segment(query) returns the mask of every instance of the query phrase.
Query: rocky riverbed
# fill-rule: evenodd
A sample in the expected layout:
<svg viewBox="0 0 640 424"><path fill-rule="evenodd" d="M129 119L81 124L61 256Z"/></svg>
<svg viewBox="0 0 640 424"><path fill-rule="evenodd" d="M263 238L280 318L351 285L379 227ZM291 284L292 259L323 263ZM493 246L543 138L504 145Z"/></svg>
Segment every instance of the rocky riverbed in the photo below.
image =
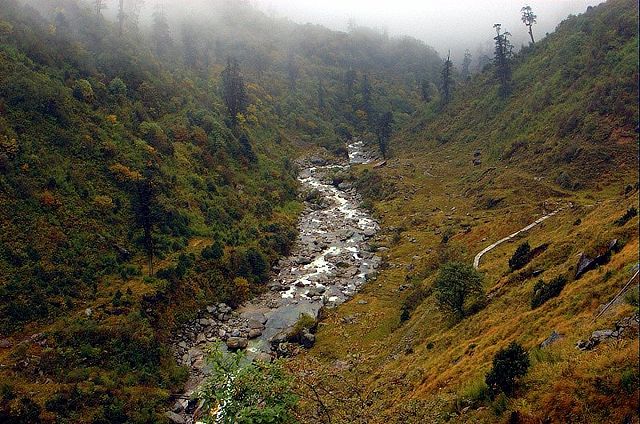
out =
<svg viewBox="0 0 640 424"><path fill-rule="evenodd" d="M176 334L173 347L177 361L191 368L190 378L184 394L168 415L174 422L193 422L193 410L198 406L189 401L191 395L206 375L205 352L207 344L221 340L230 350L245 349L251 358L270 360L278 354L278 342L304 313L316 318L323 307L334 307L351 298L365 282L374 276L381 259L369 247L369 241L377 234L378 224L360 205L360 199L355 189L347 182L339 182L336 176L348 170L350 164L371 162L376 157L368 152L362 142L356 141L348 146L350 161L330 162L321 158L309 158L300 164L301 195L305 200L305 208L298 223L299 237L291 255L282 259L276 267L267 292L235 311L224 304L211 305L199 313L198 317ZM313 343L313 334L305 333L309 345Z"/></svg>

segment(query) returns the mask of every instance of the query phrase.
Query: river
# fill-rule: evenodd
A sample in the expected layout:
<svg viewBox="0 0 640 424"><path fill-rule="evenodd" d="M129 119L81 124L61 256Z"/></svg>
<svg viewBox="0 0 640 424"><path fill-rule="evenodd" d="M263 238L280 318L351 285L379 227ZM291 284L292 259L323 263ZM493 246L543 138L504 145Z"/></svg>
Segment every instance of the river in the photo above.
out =
<svg viewBox="0 0 640 424"><path fill-rule="evenodd" d="M374 156L368 153L361 141L355 141L348 145L349 160L331 162L318 158L307 159L302 163L299 178L302 193L312 193L298 222L299 237L290 255L280 260L266 292L235 311L222 304L209 307L177 334L173 347L178 361L190 367L191 372L184 399L178 400L171 414L179 415L186 422L192 422L188 398L205 376L204 346L216 340L225 340L230 347L246 348L249 357L273 355L271 342L274 337L292 327L303 313L316 318L323 307L332 308L351 298L374 273L381 260L370 250L369 241L378 231L378 224L361 205L361 201L355 189L349 183L333 184L336 173L344 173L353 164L365 164L374 160Z"/></svg>

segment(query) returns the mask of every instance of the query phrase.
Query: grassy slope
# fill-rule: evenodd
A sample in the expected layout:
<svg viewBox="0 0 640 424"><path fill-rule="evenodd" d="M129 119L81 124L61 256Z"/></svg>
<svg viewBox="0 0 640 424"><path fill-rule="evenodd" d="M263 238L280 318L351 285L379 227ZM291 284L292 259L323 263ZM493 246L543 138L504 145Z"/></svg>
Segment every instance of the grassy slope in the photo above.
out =
<svg viewBox="0 0 640 424"><path fill-rule="evenodd" d="M637 138L633 131L637 117L636 60L637 36L632 28L638 7L631 1L612 1L579 17L571 18L534 49L518 57L514 72L515 94L501 105L487 72L475 78L443 116L430 111L396 139L396 157L380 173L395 194L374 203L384 229L381 244L388 246L386 269L352 301L330 314L319 332L316 346L299 361L318 362L318 368L337 374L340 379L325 379L324 384L337 391L346 386L352 388L342 397L345 407L328 400L337 421L352 422L496 422L510 418L499 402L481 401L462 411L481 386L496 351L514 339L532 351L533 365L514 399L507 401L506 410L520 412L523 422L620 422L637 411L637 337L606 343L587 353L574 348L577 339L586 339L594 330L612 327L616 320L638 310L623 302L594 322L594 314L628 281L638 260L638 218L619 228L613 222L638 202L637 187L625 196L625 185L637 183ZM482 311L453 326L438 312L433 295L424 299L405 324L399 324L400 310L407 292L397 290L404 284L429 288L440 264L452 259L471 262L474 255L487 245L527 225L559 204L566 209L522 237L534 247L549 242L551 247L527 267L545 270L540 277L547 281L560 274L573 275L579 252L592 252L615 237L625 241L624 248L603 267L567 284L561 295L532 311L529 304L536 277L518 281L508 271L507 261L518 244L508 242L485 256L480 266L491 301ZM588 104L601 96L604 85L623 102L611 110L590 110ZM575 191L556 185L555 178L564 170L583 188ZM535 347L556 329L564 338L542 353ZM583 153L564 161L559 158L570 144ZM576 127L567 133L565 116L580 113ZM474 150L482 150L482 166L472 166ZM596 62L586 62L590 47L597 51ZM503 199L495 207L487 208L488 199ZM609 45L604 56L595 41ZM542 95L548 99L545 108L535 99ZM443 245L442 234L448 231L453 236ZM520 152L512 144L524 139ZM342 371L344 362L352 364L352 370ZM574 72L564 75L569 63Z"/></svg>

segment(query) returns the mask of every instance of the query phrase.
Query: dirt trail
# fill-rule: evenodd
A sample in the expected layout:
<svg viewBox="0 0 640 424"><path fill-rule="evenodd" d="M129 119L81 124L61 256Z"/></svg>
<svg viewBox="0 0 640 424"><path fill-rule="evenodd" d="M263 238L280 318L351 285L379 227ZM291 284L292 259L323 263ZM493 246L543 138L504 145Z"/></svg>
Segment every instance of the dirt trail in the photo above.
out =
<svg viewBox="0 0 640 424"><path fill-rule="evenodd" d="M562 208L559 208L554 211L540 218L518 231L492 244L484 249L475 256L473 264L474 268L478 269L481 258L487 253L504 243L512 240L516 237L522 233L526 232L540 224L549 218L554 216L562 210Z"/></svg>

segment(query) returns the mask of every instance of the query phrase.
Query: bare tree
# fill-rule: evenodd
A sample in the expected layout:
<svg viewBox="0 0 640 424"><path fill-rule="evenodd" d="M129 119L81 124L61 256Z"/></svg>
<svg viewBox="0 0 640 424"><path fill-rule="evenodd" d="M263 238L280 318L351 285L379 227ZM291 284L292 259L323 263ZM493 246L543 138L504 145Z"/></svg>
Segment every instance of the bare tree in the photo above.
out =
<svg viewBox="0 0 640 424"><path fill-rule="evenodd" d="M537 21L537 16L533 12L531 7L527 5L521 9L522 17L522 22L528 27L532 45L536 43L535 42L533 34L532 27Z"/></svg>

